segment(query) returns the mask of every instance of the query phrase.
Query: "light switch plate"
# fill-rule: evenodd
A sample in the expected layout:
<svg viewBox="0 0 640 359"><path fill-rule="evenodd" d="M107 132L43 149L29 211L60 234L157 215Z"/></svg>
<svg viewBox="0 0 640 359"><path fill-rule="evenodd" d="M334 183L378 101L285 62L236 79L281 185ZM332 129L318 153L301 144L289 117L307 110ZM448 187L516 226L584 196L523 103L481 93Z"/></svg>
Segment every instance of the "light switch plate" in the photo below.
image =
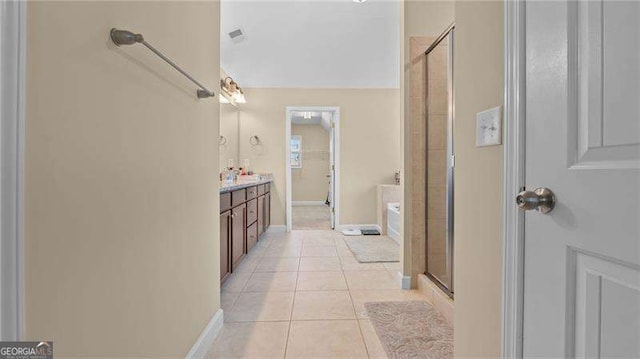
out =
<svg viewBox="0 0 640 359"><path fill-rule="evenodd" d="M501 124L502 120L502 108L500 106L477 113L476 118L476 146L480 147L498 145L502 144L502 128Z"/></svg>

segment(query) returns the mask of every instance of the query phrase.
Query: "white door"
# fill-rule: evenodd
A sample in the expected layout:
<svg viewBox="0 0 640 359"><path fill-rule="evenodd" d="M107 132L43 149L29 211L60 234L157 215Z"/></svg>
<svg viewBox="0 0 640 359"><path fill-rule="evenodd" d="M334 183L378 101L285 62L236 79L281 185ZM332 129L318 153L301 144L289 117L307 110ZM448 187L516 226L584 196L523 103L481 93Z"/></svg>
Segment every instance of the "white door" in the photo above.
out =
<svg viewBox="0 0 640 359"><path fill-rule="evenodd" d="M330 158L329 165L329 190L330 212L330 216L331 228L335 230L335 147L335 123L334 118L335 114L333 112L331 116L330 127L330 147L329 154Z"/></svg>
<svg viewBox="0 0 640 359"><path fill-rule="evenodd" d="M640 358L640 1L566 1L531 1L526 4L526 153L525 175L527 190L545 186L556 194L556 206L550 213L525 212L525 241L523 347L524 357L547 357Z"/></svg>

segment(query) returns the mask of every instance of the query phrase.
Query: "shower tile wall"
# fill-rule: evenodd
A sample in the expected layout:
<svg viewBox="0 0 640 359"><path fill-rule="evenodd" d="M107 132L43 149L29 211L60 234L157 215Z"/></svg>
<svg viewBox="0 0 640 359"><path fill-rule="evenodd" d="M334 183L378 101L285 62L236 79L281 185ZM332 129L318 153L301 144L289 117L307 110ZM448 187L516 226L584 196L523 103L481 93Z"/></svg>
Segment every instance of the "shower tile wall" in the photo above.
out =
<svg viewBox="0 0 640 359"><path fill-rule="evenodd" d="M446 281L446 161L448 97L447 90L447 45L445 41L429 55L430 61L429 74L430 78L428 110L426 100L427 96L426 59L424 52L436 39L432 37L411 37L410 42L411 67L410 72L410 128L413 158L412 174L413 178L412 187L413 193L422 194L427 187L427 198L421 195L414 199L412 212L412 244L414 249L425 255L413 256L413 268L425 268L425 263L429 262L429 272ZM425 242L428 247L428 258L426 258ZM428 124L425 120L428 111L429 117ZM425 210L427 214L427 223L425 224Z"/></svg>
<svg viewBox="0 0 640 359"><path fill-rule="evenodd" d="M428 94L427 109L428 127L427 154L428 158L427 166L427 263L429 272L444 282L448 282L446 256L446 245L447 241L446 234L446 190L447 168L447 124L449 107L448 100L448 40L444 39L428 56Z"/></svg>

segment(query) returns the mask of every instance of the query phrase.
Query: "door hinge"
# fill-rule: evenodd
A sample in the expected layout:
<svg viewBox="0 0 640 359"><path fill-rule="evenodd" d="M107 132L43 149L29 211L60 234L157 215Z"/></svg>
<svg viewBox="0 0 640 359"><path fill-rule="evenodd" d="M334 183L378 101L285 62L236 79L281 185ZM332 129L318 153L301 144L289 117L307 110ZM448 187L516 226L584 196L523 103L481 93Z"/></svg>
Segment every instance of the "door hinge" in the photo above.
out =
<svg viewBox="0 0 640 359"><path fill-rule="evenodd" d="M335 214L335 207L332 207L331 210L331 212Z"/></svg>
<svg viewBox="0 0 640 359"><path fill-rule="evenodd" d="M335 165L332 165L331 167L332 171L335 171Z"/></svg>
<svg viewBox="0 0 640 359"><path fill-rule="evenodd" d="M455 157L453 154L450 159L450 167L453 168L455 167Z"/></svg>

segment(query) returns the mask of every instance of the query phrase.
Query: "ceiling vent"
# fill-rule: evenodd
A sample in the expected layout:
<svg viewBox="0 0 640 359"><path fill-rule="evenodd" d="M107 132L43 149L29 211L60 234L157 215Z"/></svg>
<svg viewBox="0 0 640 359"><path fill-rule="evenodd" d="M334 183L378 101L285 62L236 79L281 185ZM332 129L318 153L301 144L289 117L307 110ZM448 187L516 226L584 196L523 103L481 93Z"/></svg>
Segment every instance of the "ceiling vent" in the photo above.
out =
<svg viewBox="0 0 640 359"><path fill-rule="evenodd" d="M236 30L229 32L229 37L231 38L232 42L237 43L244 42L242 41L246 40L246 36L244 30L241 28L236 29Z"/></svg>

